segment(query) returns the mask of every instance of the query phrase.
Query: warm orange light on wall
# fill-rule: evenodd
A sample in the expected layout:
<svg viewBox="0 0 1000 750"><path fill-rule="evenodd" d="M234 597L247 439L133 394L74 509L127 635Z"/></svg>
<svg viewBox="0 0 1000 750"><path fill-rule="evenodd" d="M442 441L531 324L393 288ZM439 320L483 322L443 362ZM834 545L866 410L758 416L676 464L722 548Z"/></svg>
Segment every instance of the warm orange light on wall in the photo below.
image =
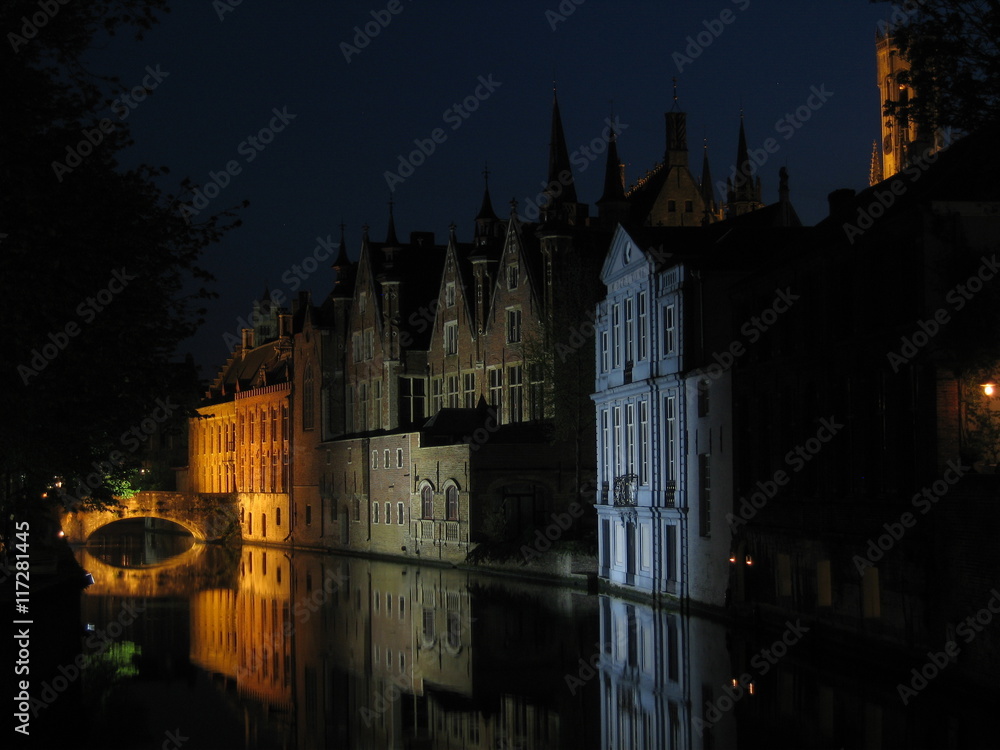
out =
<svg viewBox="0 0 1000 750"><path fill-rule="evenodd" d="M991 382L989 383L981 384L984 394L989 397L994 395L996 390L996 385Z"/></svg>

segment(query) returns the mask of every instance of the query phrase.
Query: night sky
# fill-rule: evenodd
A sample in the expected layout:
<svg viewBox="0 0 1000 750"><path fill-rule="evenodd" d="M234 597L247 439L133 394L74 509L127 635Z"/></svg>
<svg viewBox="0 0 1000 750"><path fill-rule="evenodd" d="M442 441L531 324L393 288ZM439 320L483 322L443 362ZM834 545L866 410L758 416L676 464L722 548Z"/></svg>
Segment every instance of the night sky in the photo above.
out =
<svg viewBox="0 0 1000 750"><path fill-rule="evenodd" d="M556 83L570 153L601 137L612 109L623 129L618 142L629 186L662 158L665 143L663 113L672 107L672 78L677 75L680 107L687 112L692 171L700 177L703 138L708 139L714 181L724 180L734 162L741 105L751 149L773 137L780 148L760 168L765 203L777 201L778 168L788 166L792 201L804 223L813 224L826 214L826 194L839 187L867 188L872 141L879 136L879 100L875 80L874 33L888 6L866 3L795 3L761 0L702 2L542 2L288 1L180 2L142 42L116 37L91 58L94 71L118 75L127 87L158 81L153 94L127 111L136 145L122 156L124 165L140 162L171 167L163 187L175 191L184 175L204 186L232 160L240 169L205 209L209 214L249 198L243 225L205 255L204 264L218 279L205 326L185 345L210 377L229 355L226 333L235 335L265 285L290 297L307 288L318 301L328 292L333 276L328 261L305 279L292 268L314 254L318 237L337 240L344 221L350 258L358 257L362 224L369 223L373 240L384 239L390 193L386 172L398 172L401 160L440 129L433 151L392 193L400 239L415 230L433 230L441 243L453 221L460 240L469 242L482 195L482 166L488 162L495 210L506 217L513 197L522 211L537 195L546 176L553 79ZM592 204L600 195L604 153L590 161L581 150L574 161L579 199ZM825 101L795 127L781 121L809 101L814 90L826 92ZM273 123L282 127L267 144L247 140ZM355 27L366 27L378 35L356 40ZM121 104L98 116L119 117L128 107ZM295 117L275 120L274 109Z"/></svg>

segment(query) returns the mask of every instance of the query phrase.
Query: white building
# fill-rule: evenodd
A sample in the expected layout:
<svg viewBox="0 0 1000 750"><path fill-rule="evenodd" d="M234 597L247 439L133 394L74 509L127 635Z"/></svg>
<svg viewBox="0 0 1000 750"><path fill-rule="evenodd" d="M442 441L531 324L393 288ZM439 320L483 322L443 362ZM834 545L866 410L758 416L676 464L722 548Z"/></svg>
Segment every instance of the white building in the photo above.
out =
<svg viewBox="0 0 1000 750"><path fill-rule="evenodd" d="M617 226L601 275L608 295L597 307L596 385L593 397L597 412L599 575L611 584L656 596L688 598L718 606L725 604L731 535L725 516L732 508L731 387L728 367L694 367L712 361L713 332L726 330L728 322L709 309L712 297L703 280L706 257L722 234L709 227L671 227L630 230Z"/></svg>

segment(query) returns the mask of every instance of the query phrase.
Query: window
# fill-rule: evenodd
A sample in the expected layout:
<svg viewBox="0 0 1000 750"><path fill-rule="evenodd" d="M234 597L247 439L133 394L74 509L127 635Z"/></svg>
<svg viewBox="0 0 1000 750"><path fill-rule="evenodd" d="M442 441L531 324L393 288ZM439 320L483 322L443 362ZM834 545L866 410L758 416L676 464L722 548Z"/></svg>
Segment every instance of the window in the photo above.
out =
<svg viewBox="0 0 1000 750"><path fill-rule="evenodd" d="M668 200L668 204L667 208L668 212L676 212L676 201L674 200Z"/></svg>
<svg viewBox="0 0 1000 750"><path fill-rule="evenodd" d="M544 394L543 369L541 364L535 363L530 365L528 369L529 379L529 407L531 411L530 418L534 420L540 420L544 418L545 401Z"/></svg>
<svg viewBox="0 0 1000 750"><path fill-rule="evenodd" d="M452 355L457 354L458 348L458 325L457 321L452 321L445 324L444 331L444 347L446 355Z"/></svg>
<svg viewBox="0 0 1000 750"><path fill-rule="evenodd" d="M392 524L392 510L390 502L385 502L385 514L384 518L386 524Z"/></svg>
<svg viewBox="0 0 1000 750"><path fill-rule="evenodd" d="M608 372L610 363L609 357L610 353L609 348L609 335L608 331L601 331L601 372Z"/></svg>
<svg viewBox="0 0 1000 750"><path fill-rule="evenodd" d="M432 413L435 414L442 408L443 400L442 386L443 388L442 378L439 377L432 380Z"/></svg>
<svg viewBox="0 0 1000 750"><path fill-rule="evenodd" d="M279 439L278 428L278 409L274 407L271 411L271 441L276 443Z"/></svg>
<svg viewBox="0 0 1000 750"><path fill-rule="evenodd" d="M614 446L614 471L615 475L626 472L621 472L621 449L623 441L621 419L621 406L615 406L613 410Z"/></svg>
<svg viewBox="0 0 1000 750"><path fill-rule="evenodd" d="M519 422L523 420L523 394L522 367L518 365L508 368L509 408L509 422Z"/></svg>
<svg viewBox="0 0 1000 750"><path fill-rule="evenodd" d="M663 344L663 356L670 356L675 354L676 340L676 317L674 305L668 305L663 308L663 329L664 333Z"/></svg>
<svg viewBox="0 0 1000 750"><path fill-rule="evenodd" d="M611 438L610 431L609 414L607 409L602 409L600 414L601 444L601 450L602 462L600 468L601 477L603 482L607 482L610 488L612 479L611 474Z"/></svg>
<svg viewBox="0 0 1000 750"><path fill-rule="evenodd" d="M626 462L625 473L635 473L635 439L634 435L635 427L635 405L629 402L626 406L625 442L626 454Z"/></svg>
<svg viewBox="0 0 1000 750"><path fill-rule="evenodd" d="M403 378L399 381L400 401L400 418L403 423L413 423L424 418L426 382L423 378Z"/></svg>
<svg viewBox="0 0 1000 750"><path fill-rule="evenodd" d="M353 521L360 521L360 498L354 496L353 501Z"/></svg>
<svg viewBox="0 0 1000 750"><path fill-rule="evenodd" d="M447 378L447 403L449 408L458 408L459 404L459 379L458 375L449 375Z"/></svg>
<svg viewBox="0 0 1000 750"><path fill-rule="evenodd" d="M445 303L448 308L454 307L456 303L456 291L454 282L448 282L445 287Z"/></svg>
<svg viewBox="0 0 1000 750"><path fill-rule="evenodd" d="M378 469L378 451L373 449L371 456L371 469Z"/></svg>
<svg viewBox="0 0 1000 750"><path fill-rule="evenodd" d="M366 292L362 291L359 296L359 309L361 313L365 312L367 308L367 296Z"/></svg>
<svg viewBox="0 0 1000 750"><path fill-rule="evenodd" d="M507 324L506 331L507 337L506 339L507 343L521 343L521 326L522 318L520 309L508 309L506 312L506 318Z"/></svg>
<svg viewBox="0 0 1000 750"><path fill-rule="evenodd" d="M476 382L475 373L465 373L463 376L463 402L464 408L470 409L476 407Z"/></svg>
<svg viewBox="0 0 1000 750"><path fill-rule="evenodd" d="M684 211L687 213L693 213L694 209L694 205L692 200L685 200L684 207Z"/></svg>
<svg viewBox="0 0 1000 750"><path fill-rule="evenodd" d="M646 485L649 481L649 464L648 447L649 413L648 402L644 400L639 402L639 419L637 440L639 459L639 463L638 480L640 485Z"/></svg>
<svg viewBox="0 0 1000 750"><path fill-rule="evenodd" d="M709 415L709 399L710 381L706 380L701 380L698 384L698 416L703 417Z"/></svg>
<svg viewBox="0 0 1000 750"><path fill-rule="evenodd" d="M361 431L367 431L369 422L369 392L367 383L362 383L358 385L359 391L359 401L358 406L359 410L358 419L358 426Z"/></svg>
<svg viewBox="0 0 1000 750"><path fill-rule="evenodd" d="M710 456L707 454L699 454L698 458L699 488L699 531L701 536L709 536L711 531L711 515Z"/></svg>
<svg viewBox="0 0 1000 750"><path fill-rule="evenodd" d="M665 424L664 457L665 480L672 481L676 479L676 464L675 460L677 427L676 414L676 400L674 396L667 396L664 401Z"/></svg>
<svg viewBox="0 0 1000 750"><path fill-rule="evenodd" d="M355 332L352 336L352 353L354 362L361 362L363 359L363 355L362 334L359 332Z"/></svg>
<svg viewBox="0 0 1000 750"><path fill-rule="evenodd" d="M446 518L450 521L455 521L459 520L459 511L458 492L457 488L453 485L446 488Z"/></svg>
<svg viewBox="0 0 1000 750"><path fill-rule="evenodd" d="M519 266L516 264L510 264L507 268L507 290L513 290L518 287L519 277Z"/></svg>
<svg viewBox="0 0 1000 750"><path fill-rule="evenodd" d="M312 522L312 508L311 504L306 504L305 509L305 523L308 527Z"/></svg>
<svg viewBox="0 0 1000 750"><path fill-rule="evenodd" d="M289 419L289 413L287 404L283 404L281 408L282 430L282 434L283 440L288 441L290 436Z"/></svg>
<svg viewBox="0 0 1000 750"><path fill-rule="evenodd" d="M620 340L621 342L621 311L619 303L613 306L612 325L612 349L613 367L616 368L620 367L621 363Z"/></svg>
<svg viewBox="0 0 1000 750"><path fill-rule="evenodd" d="M355 406L354 389L353 385L347 385L345 397L345 428L348 433L353 432L355 428L355 415L354 410Z"/></svg>
<svg viewBox="0 0 1000 750"><path fill-rule="evenodd" d="M374 357L374 330L370 328L364 331L364 357L367 361Z"/></svg>
<svg viewBox="0 0 1000 750"><path fill-rule="evenodd" d="M255 441L256 431L256 412L251 410L250 415L250 428L249 426L250 443L253 443Z"/></svg>
<svg viewBox="0 0 1000 750"><path fill-rule="evenodd" d="M499 368L494 368L489 370L490 403L496 411L496 418L499 425L502 412L502 401L503 371Z"/></svg>
<svg viewBox="0 0 1000 750"><path fill-rule="evenodd" d="M383 468L390 468L390 449L385 449L383 453Z"/></svg>
<svg viewBox="0 0 1000 750"><path fill-rule="evenodd" d="M397 502L397 523L400 525L404 524L404 502Z"/></svg>
<svg viewBox="0 0 1000 750"><path fill-rule="evenodd" d="M253 534L253 524L252 520L253 516L252 512L247 514L247 525L249 534ZM250 568L252 573L252 557L251 560L251 566Z"/></svg>
<svg viewBox="0 0 1000 750"><path fill-rule="evenodd" d="M267 518L266 513L262 513L261 520L261 536L266 538L267 528Z"/></svg>
<svg viewBox="0 0 1000 750"><path fill-rule="evenodd" d="M423 519L433 519L433 491L429 485L425 485L421 490L421 514Z"/></svg>
<svg viewBox="0 0 1000 750"><path fill-rule="evenodd" d="M634 300L630 297L625 299L624 340L625 353L624 355L626 366L634 361L633 341L634 329Z"/></svg>
<svg viewBox="0 0 1000 750"><path fill-rule="evenodd" d="M638 327L637 331L638 345L638 349L637 356L640 361L645 360L648 355L648 348L647 344L648 338L647 328L648 326L647 301L645 292L640 292L637 297L638 317Z"/></svg>
<svg viewBox="0 0 1000 750"><path fill-rule="evenodd" d="M307 365L305 371L303 378L302 421L303 429L310 430L314 428L314 408L315 404L314 397L314 388L313 369L311 365Z"/></svg>
<svg viewBox="0 0 1000 750"><path fill-rule="evenodd" d="M378 430L382 425L382 380L375 380L373 384L374 409L373 412L373 427Z"/></svg>
<svg viewBox="0 0 1000 750"><path fill-rule="evenodd" d="M379 524L379 519L380 505L377 501L372 504L372 519L374 524Z"/></svg>
<svg viewBox="0 0 1000 750"><path fill-rule="evenodd" d="M396 468L402 468L403 464L403 448L396 448Z"/></svg>

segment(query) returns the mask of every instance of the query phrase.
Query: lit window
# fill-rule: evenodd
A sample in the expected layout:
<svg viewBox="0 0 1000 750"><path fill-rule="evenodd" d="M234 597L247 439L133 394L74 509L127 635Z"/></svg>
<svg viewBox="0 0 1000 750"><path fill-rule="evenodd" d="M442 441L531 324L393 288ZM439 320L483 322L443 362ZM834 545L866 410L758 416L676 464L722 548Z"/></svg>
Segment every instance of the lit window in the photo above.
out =
<svg viewBox="0 0 1000 750"><path fill-rule="evenodd" d="M421 491L422 518L427 519L433 519L433 491L429 485L425 485Z"/></svg>
<svg viewBox="0 0 1000 750"><path fill-rule="evenodd" d="M447 488L446 493L446 500L447 520L451 521L455 521L459 520L459 512L458 491L456 486L452 485Z"/></svg>

